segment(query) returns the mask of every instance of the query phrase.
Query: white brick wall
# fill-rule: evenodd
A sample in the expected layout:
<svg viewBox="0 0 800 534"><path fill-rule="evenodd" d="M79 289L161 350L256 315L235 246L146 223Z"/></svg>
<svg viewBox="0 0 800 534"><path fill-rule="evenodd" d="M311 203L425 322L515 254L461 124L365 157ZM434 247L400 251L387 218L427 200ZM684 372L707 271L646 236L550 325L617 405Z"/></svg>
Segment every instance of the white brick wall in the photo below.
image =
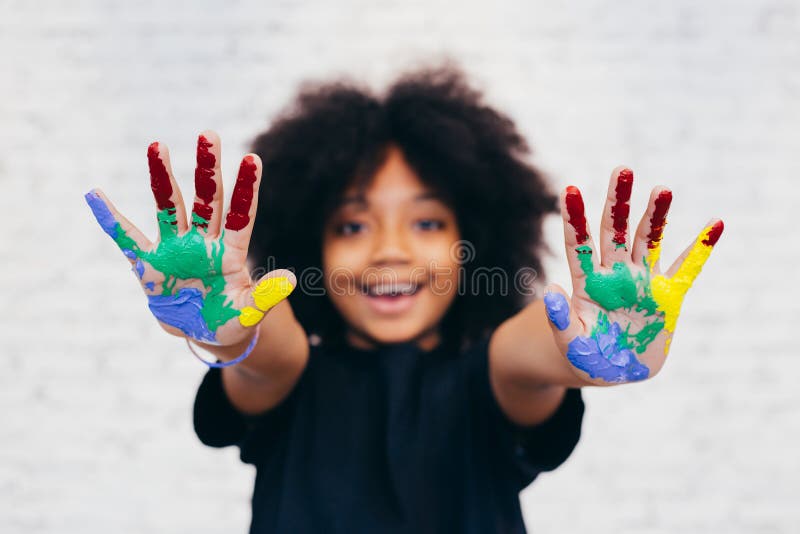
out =
<svg viewBox="0 0 800 534"><path fill-rule="evenodd" d="M209 126L222 134L227 184L248 140L288 101L299 81L343 72L379 84L419 60L449 55L459 60L495 103L511 113L536 149L536 159L561 187L571 181L583 187L591 211L599 212L609 170L623 162L636 171L635 211L642 209L649 187L667 182L676 194L663 253L675 257L712 215L725 218L726 232L687 302L667 367L659 378L644 384L585 392L588 407L583 440L567 464L522 493L527 524L539 534L567 532L621 533L796 532L800 525L800 477L796 321L800 317L795 220L800 162L800 5L787 1L464 2L381 1L317 2L126 2L0 1L0 212L6 229L0 241L2 305L0 312L0 533L246 532L254 470L239 463L235 449L213 450L200 445L191 428L191 402L205 367L157 327L123 258L96 226L81 196L92 186L101 185L129 217L151 232L155 229L145 156L146 145L155 138L169 144L182 187L191 188L195 134ZM547 227L556 255L550 263L552 280L567 284L557 219Z"/></svg>

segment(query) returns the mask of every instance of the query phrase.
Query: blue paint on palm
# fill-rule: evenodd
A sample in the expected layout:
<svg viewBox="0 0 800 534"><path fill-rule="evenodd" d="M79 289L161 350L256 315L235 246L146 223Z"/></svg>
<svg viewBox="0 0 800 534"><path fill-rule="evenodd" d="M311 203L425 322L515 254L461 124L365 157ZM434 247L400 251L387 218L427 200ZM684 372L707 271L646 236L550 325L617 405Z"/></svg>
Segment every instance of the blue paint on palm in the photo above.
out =
<svg viewBox="0 0 800 534"><path fill-rule="evenodd" d="M153 291L155 286L155 284L153 281L149 281L145 283L145 287L150 291Z"/></svg>
<svg viewBox="0 0 800 534"><path fill-rule="evenodd" d="M216 342L215 333L210 331L201 313L203 305L203 297L201 291L195 288L181 288L175 295L160 295L148 296L148 305L151 311L159 321L177 328L192 338L201 341Z"/></svg>
<svg viewBox="0 0 800 534"><path fill-rule="evenodd" d="M140 280L143 276L145 268L143 262L139 259L137 259L134 267L138 277Z"/></svg>
<svg viewBox="0 0 800 534"><path fill-rule="evenodd" d="M590 337L578 336L569 343L567 357L574 366L588 373L591 378L600 378L608 382L618 383L645 380L649 375L649 368L637 360L633 351L625 345L626 338L618 322L608 323L608 319L603 319L598 325Z"/></svg>
<svg viewBox="0 0 800 534"><path fill-rule="evenodd" d="M555 325L558 330L563 331L570 325L569 316L569 305L562 294L554 292L547 292L544 297L544 302L547 314L551 322Z"/></svg>

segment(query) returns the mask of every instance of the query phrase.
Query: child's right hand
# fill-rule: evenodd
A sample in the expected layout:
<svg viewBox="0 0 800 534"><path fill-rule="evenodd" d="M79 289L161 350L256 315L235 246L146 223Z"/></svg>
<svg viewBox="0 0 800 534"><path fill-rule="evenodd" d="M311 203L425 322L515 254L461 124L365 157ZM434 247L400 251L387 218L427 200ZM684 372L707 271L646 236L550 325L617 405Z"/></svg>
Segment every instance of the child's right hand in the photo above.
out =
<svg viewBox="0 0 800 534"><path fill-rule="evenodd" d="M187 218L181 193L172 174L167 147L155 142L148 149L151 184L158 210L159 241L153 244L115 208L98 188L84 195L102 229L114 240L129 260L145 291L150 309L164 329L174 335L187 336L199 342L224 346L238 344L250 337L267 311L289 295L296 285L296 278L290 271L282 269L268 273L255 285L247 271L246 257L255 218L262 165L258 155L250 154L243 158L232 196L231 205L222 228L223 189L220 168L220 145L218 135L207 130L198 139L195 185L196 194L190 223Z"/></svg>

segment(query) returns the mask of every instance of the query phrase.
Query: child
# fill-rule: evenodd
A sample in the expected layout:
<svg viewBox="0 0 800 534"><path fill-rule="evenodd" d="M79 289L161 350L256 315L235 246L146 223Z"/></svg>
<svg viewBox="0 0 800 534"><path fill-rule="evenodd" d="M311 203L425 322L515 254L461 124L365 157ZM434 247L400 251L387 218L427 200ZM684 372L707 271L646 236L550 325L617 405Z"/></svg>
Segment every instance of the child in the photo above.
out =
<svg viewBox="0 0 800 534"><path fill-rule="evenodd" d="M99 223L127 255L147 295L151 311L167 331L190 339L216 356L196 395L194 425L201 442L214 447L239 445L242 461L257 466L251 533L525 532L517 494L542 472L552 470L566 460L579 439L583 410L581 386L619 384L655 376L663 364L683 296L722 232L722 221L712 221L672 268L660 274L659 247L671 194L665 187L656 188L634 236L627 231L632 172L620 166L612 175L601 227L599 255L590 235L579 190L569 186L557 202L540 172L522 160L529 150L511 120L485 104L456 69L447 67L410 74L398 80L381 99L351 84L337 83L304 88L294 105L254 142L254 153L243 158L224 222L219 138L205 131L198 140L195 197L190 221L171 172L166 147L155 142L147 152L157 209L161 241L153 245L96 190L85 195ZM543 300L530 300L532 275L540 271L542 217L556 209L561 206L574 294L550 285ZM268 273L253 283L245 258L254 266L267 266Z"/></svg>

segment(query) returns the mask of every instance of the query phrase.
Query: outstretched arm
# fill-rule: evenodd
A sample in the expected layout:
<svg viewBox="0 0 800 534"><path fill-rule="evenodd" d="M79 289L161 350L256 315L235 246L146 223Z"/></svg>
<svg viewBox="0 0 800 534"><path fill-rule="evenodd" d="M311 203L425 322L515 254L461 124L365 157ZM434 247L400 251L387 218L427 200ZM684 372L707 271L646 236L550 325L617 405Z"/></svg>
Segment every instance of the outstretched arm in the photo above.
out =
<svg viewBox="0 0 800 534"><path fill-rule="evenodd" d="M642 380L655 376L664 364L684 296L707 260L723 229L722 220L712 219L695 240L669 269L662 273L660 266L660 243L672 194L667 188L657 187L651 193L649 204L632 240L628 237L628 218L633 172L621 166L613 171L601 223L600 256L589 232L580 191L571 185L561 194L561 209L564 222L566 250L572 278L573 292L571 297L559 286L548 286L543 300L532 303L497 329L490 343L490 370L495 393L502 408L511 419L524 424L540 423L555 411L565 387L613 385Z"/></svg>

